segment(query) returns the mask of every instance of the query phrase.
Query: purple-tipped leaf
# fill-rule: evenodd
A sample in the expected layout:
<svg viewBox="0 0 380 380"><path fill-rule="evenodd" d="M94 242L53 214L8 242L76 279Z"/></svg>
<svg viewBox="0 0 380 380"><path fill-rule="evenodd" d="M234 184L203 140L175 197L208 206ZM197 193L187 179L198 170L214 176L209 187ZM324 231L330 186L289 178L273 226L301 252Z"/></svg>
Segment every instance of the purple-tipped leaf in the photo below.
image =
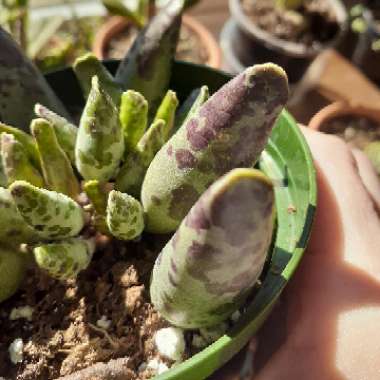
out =
<svg viewBox="0 0 380 380"><path fill-rule="evenodd" d="M288 83L286 74L279 66L269 63L251 67L230 81L201 106L198 112L185 123L157 154L149 167L144 180L141 199L147 216L147 228L150 232L163 233L174 231L187 213L203 192L218 178L233 168L242 167L250 167L257 161L267 142L272 129L288 98Z"/></svg>
<svg viewBox="0 0 380 380"><path fill-rule="evenodd" d="M272 237L274 225L274 193L272 183L259 171L252 169L235 169L224 176L212 185L201 197L188 214L171 240L165 247L155 263L150 290L153 304L163 317L176 326L190 329L217 325L226 319L241 306L262 271Z"/></svg>

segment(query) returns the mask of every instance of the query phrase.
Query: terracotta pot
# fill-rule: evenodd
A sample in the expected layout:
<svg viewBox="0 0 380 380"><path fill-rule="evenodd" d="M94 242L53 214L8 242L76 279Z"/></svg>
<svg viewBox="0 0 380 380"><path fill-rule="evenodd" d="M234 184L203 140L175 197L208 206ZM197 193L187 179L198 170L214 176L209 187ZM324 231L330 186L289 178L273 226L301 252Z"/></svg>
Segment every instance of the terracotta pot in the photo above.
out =
<svg viewBox="0 0 380 380"><path fill-rule="evenodd" d="M183 25L197 35L202 43L207 52L208 60L205 64L209 66L217 69L221 67L221 51L217 42L209 31L204 26L189 15L184 15L182 19ZM106 22L96 35L94 40L93 49L94 54L100 59L106 59L105 53L107 45L111 39L123 31L129 25L130 21L122 17L117 16L113 16Z"/></svg>
<svg viewBox="0 0 380 380"><path fill-rule="evenodd" d="M350 104L346 102L335 102L320 110L319 112L314 115L309 124L309 127L315 130L322 131L320 132L330 133L328 129L325 126L326 122L338 117L342 116L346 116L353 115L358 116L365 117L372 120L380 125L380 109L369 108L361 105L356 105Z"/></svg>
<svg viewBox="0 0 380 380"><path fill-rule="evenodd" d="M224 39L230 41L223 43L229 47L232 53L237 56L237 61L241 62L244 66L249 66L255 63L274 62L283 67L287 73L290 81L294 83L300 80L309 65L316 56L323 50L327 48L336 46L347 31L347 14L346 9L342 4L340 0L328 0L328 1L335 13L339 26L339 30L336 36L329 42L317 47L313 46L309 47L301 43L287 41L276 37L270 33L258 27L244 11L241 4L241 0L229 0L229 4L234 23L229 25L225 31L224 35Z"/></svg>

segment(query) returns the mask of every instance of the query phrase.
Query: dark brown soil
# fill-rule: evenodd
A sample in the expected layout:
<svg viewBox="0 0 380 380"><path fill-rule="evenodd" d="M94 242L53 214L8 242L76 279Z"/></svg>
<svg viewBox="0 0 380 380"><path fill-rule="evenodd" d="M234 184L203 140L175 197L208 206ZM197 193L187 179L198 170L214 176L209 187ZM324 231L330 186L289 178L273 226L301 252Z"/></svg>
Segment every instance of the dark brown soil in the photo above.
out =
<svg viewBox="0 0 380 380"><path fill-rule="evenodd" d="M176 59L201 64L206 64L209 58L208 53L198 35L184 25L182 25L180 35L180 40L177 48ZM113 38L110 42L106 52L106 58L122 59L124 56L131 46L137 35L138 31L135 27L129 25L123 32Z"/></svg>
<svg viewBox="0 0 380 380"><path fill-rule="evenodd" d="M317 46L327 42L334 38L339 31L339 27L333 10L329 4L328 0L306 0L302 6L295 11L285 11L275 7L275 2L270 0L241 0L243 9L255 25L268 32L277 38L310 46Z"/></svg>
<svg viewBox="0 0 380 380"><path fill-rule="evenodd" d="M351 116L341 116L330 120L323 125L323 129L329 133L338 135L339 136L352 146L362 150L372 141L380 140L380 125L374 121L368 118L359 116L349 115Z"/></svg>
<svg viewBox="0 0 380 380"><path fill-rule="evenodd" d="M115 361L116 365L126 365L130 369L128 380L141 380L149 377L149 370L138 373L140 364L158 356L153 341L154 332L167 325L157 314L149 302L148 289L149 279L154 261L164 242L159 243L148 236L144 238L144 243L136 243L122 244L117 242L105 244L103 249L96 254L90 267L75 280L63 283L48 278L36 269L31 269L22 289L15 297L1 304L0 315L1 334L0 339L0 375L6 379L29 380L47 380L65 376L99 362L106 362L113 359L124 358L121 364ZM16 365L9 360L8 346L17 338L22 338L24 345L23 362ZM9 318L11 310L21 306L31 306L34 310L32 320L20 319L12 321ZM97 322L103 318L109 321L109 327L103 327Z"/></svg>

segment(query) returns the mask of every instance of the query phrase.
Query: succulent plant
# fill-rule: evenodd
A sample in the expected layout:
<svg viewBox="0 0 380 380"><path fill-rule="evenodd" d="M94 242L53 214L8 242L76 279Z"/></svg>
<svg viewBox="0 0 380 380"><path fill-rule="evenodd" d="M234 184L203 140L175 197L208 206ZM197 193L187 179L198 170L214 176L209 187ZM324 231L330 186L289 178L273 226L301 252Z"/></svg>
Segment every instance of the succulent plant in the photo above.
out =
<svg viewBox="0 0 380 380"><path fill-rule="evenodd" d="M179 107L176 93L168 88L172 61L179 30L183 1L174 1L153 19L139 37L114 78L95 57L88 55L78 60L74 69L87 100L77 128L67 115L57 113L38 98L31 108L37 117L30 122L31 135L4 124L0 124L0 163L0 266L0 302L13 294L21 280L24 269L32 256L36 266L58 280L74 278L89 265L100 235L123 241L138 240L146 231L156 233L176 232L157 259L152 278L151 293L153 303L158 311L173 324L186 328L209 327L225 319L242 304L261 272L272 237L274 226L274 193L272 184L262 173L252 168L265 146L273 126L288 98L287 76L282 69L273 64L258 65L249 68L225 85L210 98L207 86L198 89Z"/></svg>

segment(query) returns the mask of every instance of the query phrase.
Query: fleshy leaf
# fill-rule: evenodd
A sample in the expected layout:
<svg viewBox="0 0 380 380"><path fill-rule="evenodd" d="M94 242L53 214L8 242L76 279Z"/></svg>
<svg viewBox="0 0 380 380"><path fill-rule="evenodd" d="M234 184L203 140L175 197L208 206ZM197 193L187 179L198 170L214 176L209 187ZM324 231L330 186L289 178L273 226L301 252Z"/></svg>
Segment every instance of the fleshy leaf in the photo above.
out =
<svg viewBox="0 0 380 380"><path fill-rule="evenodd" d="M19 212L24 219L26 223L36 230L41 237L45 239L62 239L75 236L81 231L84 226L84 215L80 206L74 201L66 195L52 191L38 188L25 181L16 181L10 187L10 191Z"/></svg>
<svg viewBox="0 0 380 380"><path fill-rule="evenodd" d="M116 173L118 169L122 158L124 154L124 142L123 133L120 124L118 110L111 98L101 87L98 79L95 75L92 80L92 88L82 115L76 143L76 167L85 180L97 180L101 182L108 182Z"/></svg>
<svg viewBox="0 0 380 380"><path fill-rule="evenodd" d="M141 187L148 167L155 155L165 142L164 138L166 127L164 120L157 120L151 125L140 140L135 151L129 153L116 178L116 189L120 191L125 192L139 198L141 191Z"/></svg>
<svg viewBox="0 0 380 380"><path fill-rule="evenodd" d="M107 207L107 224L112 235L121 240L132 240L140 236L144 229L144 215L142 205L136 199L129 195L113 190L109 195Z"/></svg>
<svg viewBox="0 0 380 380"><path fill-rule="evenodd" d="M116 106L118 106L120 101L122 90L116 82L113 77L102 63L98 60L96 56L91 53L88 53L80 57L76 60L74 64L73 69L81 86L85 99L87 99L91 91L92 85L92 77L97 76L101 87L107 92L112 99Z"/></svg>
<svg viewBox="0 0 380 380"><path fill-rule="evenodd" d="M31 131L36 141L38 147L43 175L48 189L67 195L74 199L76 199L80 192L80 185L75 175L69 159L64 151L59 144L54 128L51 124L44 119L36 119L32 121L31 127Z"/></svg>
<svg viewBox="0 0 380 380"><path fill-rule="evenodd" d="M167 130L166 124L164 120L159 119L155 120L145 133L138 143L137 149L142 156L144 161L147 168L153 159L156 154L161 148L165 144L166 128Z"/></svg>
<svg viewBox="0 0 380 380"><path fill-rule="evenodd" d="M44 106L40 104L36 104L35 108L35 112L37 116L44 119L50 123L53 127L59 144L66 154L72 163L75 164L75 146L78 128L63 117L58 115Z"/></svg>
<svg viewBox="0 0 380 380"><path fill-rule="evenodd" d="M252 169L234 169L213 184L201 197L188 214L171 240L165 247L155 263L150 290L152 302L161 315L171 323L179 327L192 329L217 325L226 319L242 305L262 271L271 242L274 226L274 192L272 183L259 171Z"/></svg>
<svg viewBox="0 0 380 380"><path fill-rule="evenodd" d="M273 127L288 98L289 93L286 73L276 64L263 64L248 68L225 85L204 103L196 115L190 118L164 146L157 154L148 168L142 188L142 201L147 218L147 231L155 233L169 233L176 229L192 206L209 185L222 175L236 167L250 167L257 161L267 142Z"/></svg>
<svg viewBox="0 0 380 380"><path fill-rule="evenodd" d="M126 149L126 153L136 149L136 145L143 135L147 127L148 119L148 103L144 97L139 93L132 90L128 90L121 96L120 117L120 122L123 130Z"/></svg>
<svg viewBox="0 0 380 380"><path fill-rule="evenodd" d="M109 232L106 222L106 214L108 195L109 191L104 184L100 183L96 180L91 180L84 183L83 187L92 205L94 210L93 217L93 223L98 230L103 233L108 234Z"/></svg>
<svg viewBox="0 0 380 380"><path fill-rule="evenodd" d="M209 98L209 90L207 86L202 86L201 88L193 90L178 110L175 121L175 128L172 134L174 134L183 124L188 122L191 118L196 116L199 111L201 107Z"/></svg>
<svg viewBox="0 0 380 380"><path fill-rule="evenodd" d="M2 133L0 143L1 151L2 166L7 179L7 186L18 180L25 180L37 187L43 187L44 183L43 178L35 167L31 163L23 146L12 134Z"/></svg>
<svg viewBox="0 0 380 380"><path fill-rule="evenodd" d="M153 117L159 105L161 100L168 88L171 74L172 64L174 57L179 36L183 6L183 0L174 0L165 8L161 10L139 34L131 48L120 64L116 74L115 79L125 91L126 89L134 90L142 94L147 100L150 108L149 113Z"/></svg>
<svg viewBox="0 0 380 380"><path fill-rule="evenodd" d="M177 96L175 92L170 89L166 94L160 105L158 109L154 121L161 120L165 121L166 127L164 132L164 136L165 142L168 138L171 133L174 126L175 116L176 112L179 102Z"/></svg>
<svg viewBox="0 0 380 380"><path fill-rule="evenodd" d="M89 266L95 249L95 242L92 240L87 240L80 238L74 238L59 242L40 245L34 248L34 253L35 259L39 267L47 272L52 277L60 280L64 280L76 278L78 274Z"/></svg>
<svg viewBox="0 0 380 380"><path fill-rule="evenodd" d="M0 246L0 303L4 301L13 295L18 289L24 277L26 270L26 260L18 250L14 250Z"/></svg>
<svg viewBox="0 0 380 380"><path fill-rule="evenodd" d="M32 243L38 241L40 238L37 232L30 226L28 224L20 214L12 197L9 190L0 187L0 244L15 245L23 243Z"/></svg>
<svg viewBox="0 0 380 380"><path fill-rule="evenodd" d="M140 152L135 151L128 154L125 161L120 170L116 178L115 188L119 191L127 193L139 199L141 192L141 188L147 168L144 158Z"/></svg>
<svg viewBox="0 0 380 380"><path fill-rule="evenodd" d="M40 164L39 153L37 147L33 138L28 134L17 128L4 124L0 122L0 133L6 133L11 134L22 144L30 159L34 166L40 169Z"/></svg>

